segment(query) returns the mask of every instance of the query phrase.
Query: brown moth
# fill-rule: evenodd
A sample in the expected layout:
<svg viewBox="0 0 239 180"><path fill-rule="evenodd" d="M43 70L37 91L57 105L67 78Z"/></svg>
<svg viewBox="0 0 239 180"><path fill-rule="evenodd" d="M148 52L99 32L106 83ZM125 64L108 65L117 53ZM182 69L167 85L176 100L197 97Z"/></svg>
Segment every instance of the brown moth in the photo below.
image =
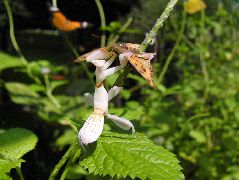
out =
<svg viewBox="0 0 239 180"><path fill-rule="evenodd" d="M153 88L155 88L155 85L153 79L153 72L152 67L150 64L150 60L151 60L155 57L156 53L150 53L140 52L139 50L140 46L139 44L125 43L115 43L111 45L106 47L97 49L90 52L82 55L75 60L75 62L80 62L97 57L98 60L102 59L106 60L110 58L116 53L120 55L124 55L124 59L125 57L132 65L142 76L142 77L146 79L149 85Z"/></svg>
<svg viewBox="0 0 239 180"><path fill-rule="evenodd" d="M142 54L139 50L140 46L139 44L125 43L116 43L112 45L112 49L117 52L117 53L122 54L126 53L124 57L130 62L137 71L141 74L143 78L145 78L149 85L150 86L155 89L155 85L153 79L153 72L152 67L150 64L150 60L151 60L155 57L156 53L148 53L142 52ZM131 52L132 53L127 53L127 52Z"/></svg>

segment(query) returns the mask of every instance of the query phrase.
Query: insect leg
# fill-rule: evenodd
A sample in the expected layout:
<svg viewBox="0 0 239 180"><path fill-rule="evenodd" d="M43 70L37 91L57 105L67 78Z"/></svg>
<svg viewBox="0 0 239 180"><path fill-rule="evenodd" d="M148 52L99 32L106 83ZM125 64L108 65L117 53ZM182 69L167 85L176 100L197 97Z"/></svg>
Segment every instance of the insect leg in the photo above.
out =
<svg viewBox="0 0 239 180"><path fill-rule="evenodd" d="M93 104L94 99L93 95L89 93L85 93L84 96L85 102L88 104L86 105L93 106L94 102Z"/></svg>
<svg viewBox="0 0 239 180"><path fill-rule="evenodd" d="M116 57L116 54L114 53L112 53L112 56L110 58L105 64L103 68L106 69L112 64Z"/></svg>
<svg viewBox="0 0 239 180"><path fill-rule="evenodd" d="M109 101L113 98L118 95L123 88L121 87L114 86L114 87L109 90L108 93L108 101Z"/></svg>
<svg viewBox="0 0 239 180"><path fill-rule="evenodd" d="M106 116L113 121L116 125L124 130L130 130L128 129L132 128L132 134L136 133L135 132L135 129L133 124L128 120L114 115L108 114Z"/></svg>

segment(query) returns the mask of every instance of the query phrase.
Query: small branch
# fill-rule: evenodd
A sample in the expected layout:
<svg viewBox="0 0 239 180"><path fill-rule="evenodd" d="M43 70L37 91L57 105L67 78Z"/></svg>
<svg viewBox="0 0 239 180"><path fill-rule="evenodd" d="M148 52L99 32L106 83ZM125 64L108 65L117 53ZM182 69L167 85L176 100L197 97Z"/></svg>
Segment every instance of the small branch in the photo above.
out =
<svg viewBox="0 0 239 180"><path fill-rule="evenodd" d="M18 175L20 179L20 180L24 180L24 178L20 167L16 167L16 170Z"/></svg>
<svg viewBox="0 0 239 180"><path fill-rule="evenodd" d="M72 153L74 152L75 148L78 144L77 142L74 142L69 148L63 156L57 165L56 165L48 179L49 180L55 180L57 175L58 175L59 172L61 168L66 162L69 158Z"/></svg>
<svg viewBox="0 0 239 180"><path fill-rule="evenodd" d="M159 76L159 78L158 83L160 84L164 77L166 73L171 62L172 61L177 49L178 49L178 47L181 41L185 30L186 24L186 13L185 8L183 12L183 17L182 24L180 29L179 34L177 37L176 43L175 44L171 52L167 58L165 62L164 66Z"/></svg>
<svg viewBox="0 0 239 180"><path fill-rule="evenodd" d="M53 105L55 105L57 109L60 109L61 107L61 105L58 100L54 97L52 93L52 89L50 83L48 74L45 74L43 75L46 87L46 94L48 98L49 98Z"/></svg>
<svg viewBox="0 0 239 180"><path fill-rule="evenodd" d="M132 70L130 66L126 66L126 68L124 70L119 76L116 80L113 86L118 86L119 87L123 86L124 81L127 76L130 72Z"/></svg>
<svg viewBox="0 0 239 180"><path fill-rule="evenodd" d="M144 40L141 44L140 51L143 52L145 50L152 40L157 34L159 29L163 26L163 22L167 19L170 13L173 9L173 8L176 4L179 1L177 0L170 0L162 14L156 22L152 29L147 35ZM123 84L124 80L130 72L131 68L127 66L127 67L119 76L114 84L118 86L118 85Z"/></svg>
<svg viewBox="0 0 239 180"><path fill-rule="evenodd" d="M14 26L13 17L10 6L9 5L8 0L4 0L4 2L8 16L9 20L10 34L11 41L15 50L16 50L21 59L22 62L25 66L28 63L21 51L16 40L14 33Z"/></svg>
<svg viewBox="0 0 239 180"><path fill-rule="evenodd" d="M66 42L68 46L74 55L75 57L79 57L80 56L76 49L72 44L67 35L63 34L62 35ZM95 84L90 72L87 67L84 63L81 63L82 66L91 83L91 84L94 88Z"/></svg>
<svg viewBox="0 0 239 180"><path fill-rule="evenodd" d="M157 34L159 29L163 26L164 21L167 19L170 14L170 12L171 12L178 1L179 0L170 0L162 14L157 20L150 32L147 34L144 40L141 44L140 50L141 52L145 51L145 50L152 40Z"/></svg>
<svg viewBox="0 0 239 180"><path fill-rule="evenodd" d="M209 88L210 88L209 81L210 80L209 75L207 68L207 65L204 59L204 57L201 51L200 53L200 57L199 55L201 67L202 68L202 72L204 77L205 84L206 88L205 86L204 96L204 100L206 100L208 96ZM204 10L202 11L201 12L200 29L201 33L200 34L199 40L200 42L199 46L204 45L205 45L203 41L204 39L203 35L204 37L205 23L205 12Z"/></svg>
<svg viewBox="0 0 239 180"><path fill-rule="evenodd" d="M115 35L113 39L110 43L110 44L114 43L119 39L120 35L123 31L129 27L133 20L134 19L130 17L120 29L119 32L119 34Z"/></svg>
<svg viewBox="0 0 239 180"><path fill-rule="evenodd" d="M95 0L95 2L98 8L100 16L101 22L101 28L104 28L106 25L105 16L102 4L101 4L100 0ZM102 32L101 39L101 47L105 47L106 43L106 37L105 32Z"/></svg>
<svg viewBox="0 0 239 180"><path fill-rule="evenodd" d="M22 53L16 40L15 34L14 31L14 24L12 12L10 6L8 2L8 0L4 0L4 4L8 15L10 31L10 38L14 48L18 54L22 63L26 68L26 71L29 77L33 79L37 84L40 84L40 80L32 74L31 69L28 63L28 62Z"/></svg>

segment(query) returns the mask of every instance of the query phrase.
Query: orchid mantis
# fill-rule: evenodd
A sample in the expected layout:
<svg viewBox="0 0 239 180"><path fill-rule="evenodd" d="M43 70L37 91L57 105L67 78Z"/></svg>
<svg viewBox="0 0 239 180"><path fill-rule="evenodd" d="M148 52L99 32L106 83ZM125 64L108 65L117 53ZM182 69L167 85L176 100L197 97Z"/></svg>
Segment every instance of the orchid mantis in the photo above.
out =
<svg viewBox="0 0 239 180"><path fill-rule="evenodd" d="M120 65L115 67L109 68L111 64L112 64L114 60L116 55L114 53L111 57L107 56L106 58L106 54L100 51L96 51L95 53L90 55L91 56L86 57L86 61L93 63L97 67L95 72L96 76L96 84L94 96L88 93L85 94L88 104L94 107L94 111L92 113L88 118L80 130L78 134L79 141L82 146L93 142L97 140L103 131L104 119L105 116L112 120L116 125L125 130L128 130L132 128L132 133L136 133L133 124L128 120L108 113L108 102L112 99L117 95L118 95L122 87L115 86L107 92L102 82L106 79L106 77L118 71L126 66L127 62L124 57L120 56ZM108 58L110 59L107 61L101 59Z"/></svg>

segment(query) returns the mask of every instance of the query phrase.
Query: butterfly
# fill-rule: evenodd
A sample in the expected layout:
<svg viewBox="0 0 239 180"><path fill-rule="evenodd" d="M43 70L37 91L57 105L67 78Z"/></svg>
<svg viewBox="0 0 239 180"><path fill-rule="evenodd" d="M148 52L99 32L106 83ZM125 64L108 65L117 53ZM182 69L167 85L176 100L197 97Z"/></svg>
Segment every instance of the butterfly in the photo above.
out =
<svg viewBox="0 0 239 180"><path fill-rule="evenodd" d="M92 51L88 53L82 55L75 60L75 62L81 62L90 59L94 58L98 60L102 60L102 59L106 60L113 56L116 53L120 55L120 57L125 58L129 61L131 65L135 68L148 83L152 88L156 88L153 79L153 72L152 67L150 64L150 60L151 60L155 57L156 53L150 53L140 52L139 47L140 49L140 44L124 43L114 43L114 44L101 48Z"/></svg>
<svg viewBox="0 0 239 180"><path fill-rule="evenodd" d="M68 32L73 31L77 29L83 29L94 26L92 24L85 21L81 22L76 21L72 21L66 18L66 16L57 8L56 10L52 10L52 23L57 29L61 31L65 31Z"/></svg>

